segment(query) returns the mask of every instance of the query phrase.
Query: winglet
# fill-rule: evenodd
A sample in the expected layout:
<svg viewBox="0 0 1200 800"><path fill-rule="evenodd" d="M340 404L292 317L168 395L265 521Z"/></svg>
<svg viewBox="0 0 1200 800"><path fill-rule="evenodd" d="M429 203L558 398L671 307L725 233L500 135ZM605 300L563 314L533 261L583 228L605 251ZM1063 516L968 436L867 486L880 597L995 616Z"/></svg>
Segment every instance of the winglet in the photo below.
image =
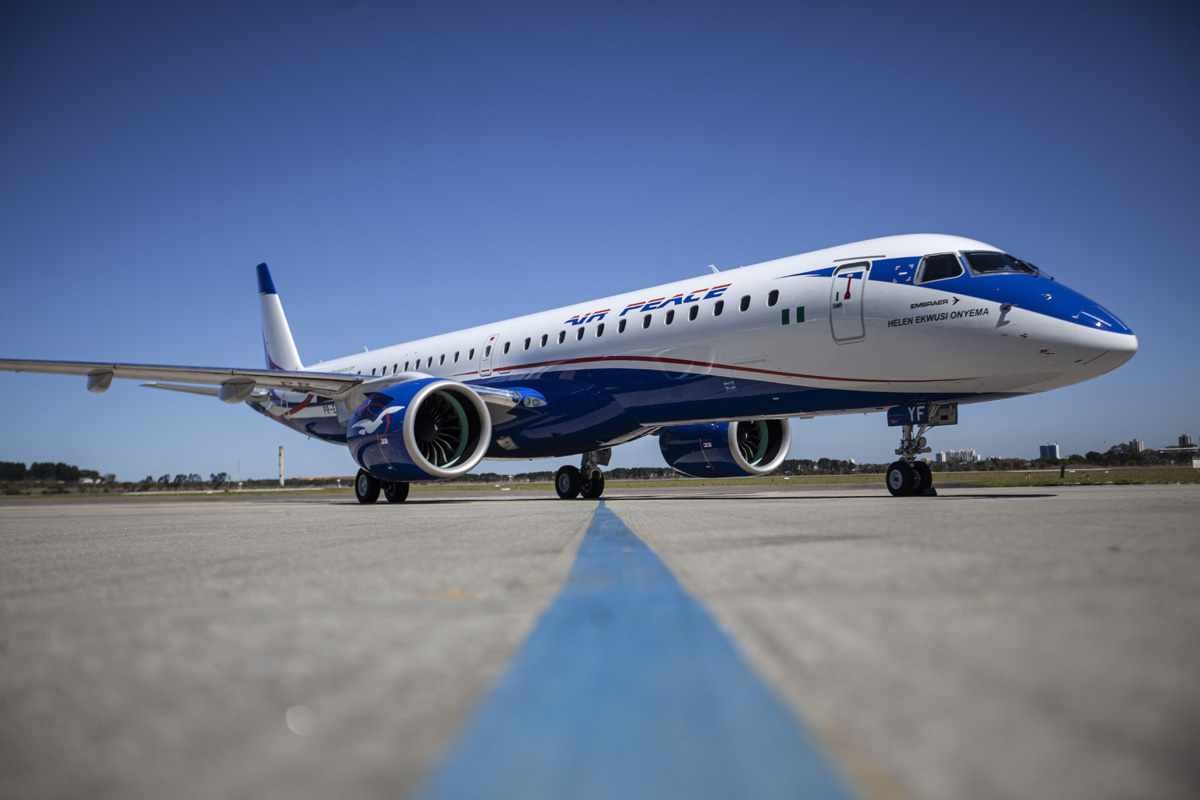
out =
<svg viewBox="0 0 1200 800"><path fill-rule="evenodd" d="M257 273L259 292L261 294L277 294L269 269L265 262L257 265Z"/></svg>

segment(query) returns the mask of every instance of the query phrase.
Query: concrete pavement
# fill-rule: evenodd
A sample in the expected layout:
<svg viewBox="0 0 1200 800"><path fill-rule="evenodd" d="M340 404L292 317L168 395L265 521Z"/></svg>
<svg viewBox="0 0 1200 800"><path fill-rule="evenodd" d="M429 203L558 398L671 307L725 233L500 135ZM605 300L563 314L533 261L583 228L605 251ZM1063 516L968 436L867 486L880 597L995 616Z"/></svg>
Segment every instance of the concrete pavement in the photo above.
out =
<svg viewBox="0 0 1200 800"><path fill-rule="evenodd" d="M439 762L562 586L597 504L514 496L503 500L452 499L367 508L329 499L222 502L26 503L0 507L0 796L395 796L410 790ZM709 610L754 670L781 696L862 795L881 797L1187 797L1200 790L1191 744L1200 738L1200 524L1200 488L1168 486L1031 490L950 490L938 498L893 499L877 491L740 492L728 491L614 492L607 505Z"/></svg>

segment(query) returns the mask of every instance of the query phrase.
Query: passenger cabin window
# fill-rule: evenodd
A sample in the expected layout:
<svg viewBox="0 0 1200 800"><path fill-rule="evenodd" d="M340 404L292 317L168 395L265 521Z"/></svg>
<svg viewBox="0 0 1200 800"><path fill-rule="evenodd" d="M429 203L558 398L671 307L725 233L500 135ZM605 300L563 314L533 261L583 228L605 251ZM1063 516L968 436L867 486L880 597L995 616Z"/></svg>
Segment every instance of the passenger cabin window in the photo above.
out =
<svg viewBox="0 0 1200 800"><path fill-rule="evenodd" d="M399 371L398 368L398 364L394 362L392 371L394 375L395 374Z"/></svg>
<svg viewBox="0 0 1200 800"><path fill-rule="evenodd" d="M713 313L714 317L719 316L722 314L724 306L724 300L717 300L713 307Z"/></svg>
<svg viewBox="0 0 1200 800"><path fill-rule="evenodd" d="M444 365L445 359L445 354L441 354L439 358L439 365Z"/></svg>
<svg viewBox="0 0 1200 800"><path fill-rule="evenodd" d="M773 307L777 304L779 297L779 290L771 290L768 296L768 307Z"/></svg>
<svg viewBox="0 0 1200 800"><path fill-rule="evenodd" d="M460 354L460 351L456 351L454 354L454 363L458 363Z"/></svg>
<svg viewBox="0 0 1200 800"><path fill-rule="evenodd" d="M508 354L510 349L511 342L506 341L503 350L504 354Z"/></svg>
<svg viewBox="0 0 1200 800"><path fill-rule="evenodd" d="M409 367L410 363L411 362L408 361L404 362L404 369L406 372L409 371Z"/></svg>
<svg viewBox="0 0 1200 800"><path fill-rule="evenodd" d="M665 321L667 325L672 324L674 319L675 311L672 309L667 312Z"/></svg>
<svg viewBox="0 0 1200 800"><path fill-rule="evenodd" d="M618 333L624 333L627 325L627 319L620 319L618 327Z"/></svg>
<svg viewBox="0 0 1200 800"><path fill-rule="evenodd" d="M585 332L585 327L580 327L577 331L577 340L582 340L584 336Z"/></svg>
<svg viewBox="0 0 1200 800"><path fill-rule="evenodd" d="M371 370L371 375L374 376L376 375L376 368L373 367Z"/></svg>
<svg viewBox="0 0 1200 800"><path fill-rule="evenodd" d="M750 306L751 299L751 295L745 295L741 298L740 305L740 310L744 312L748 310Z"/></svg>
<svg viewBox="0 0 1200 800"><path fill-rule="evenodd" d="M469 360L473 360L474 358L475 349L471 348L469 351Z"/></svg>
<svg viewBox="0 0 1200 800"><path fill-rule="evenodd" d="M544 334L541 337L541 347L544 347L543 348L547 346L548 339L548 335Z"/></svg>
<svg viewBox="0 0 1200 800"><path fill-rule="evenodd" d="M994 274L1011 273L1038 274L1039 270L1036 266L1005 253L986 251L965 252L964 255L973 273L978 274Z"/></svg>
<svg viewBox="0 0 1200 800"><path fill-rule="evenodd" d="M565 340L566 332L561 330L558 336L558 343L563 344Z"/></svg>
<svg viewBox="0 0 1200 800"><path fill-rule="evenodd" d="M938 254L924 257L923 263L918 282L923 284L932 281L956 277L963 273L962 265L954 254Z"/></svg>
<svg viewBox="0 0 1200 800"><path fill-rule="evenodd" d="M487 345L485 349L485 357L491 355L491 351L492 349L491 345Z"/></svg>
<svg viewBox="0 0 1200 800"><path fill-rule="evenodd" d="M431 355L427 360L427 368L432 366L432 362L433 358Z"/></svg>
<svg viewBox="0 0 1200 800"><path fill-rule="evenodd" d="M524 350L529 350L531 343L531 339L530 337L526 337L524 341Z"/></svg>
<svg viewBox="0 0 1200 800"><path fill-rule="evenodd" d="M689 320L694 321L698 316L699 310L699 306L693 305L689 311Z"/></svg>
<svg viewBox="0 0 1200 800"><path fill-rule="evenodd" d="M651 323L652 315L646 314L643 318L643 328L648 329Z"/></svg>
<svg viewBox="0 0 1200 800"><path fill-rule="evenodd" d="M596 334L597 338L601 337L603 335L605 327L604 323L599 323L596 330Z"/></svg>

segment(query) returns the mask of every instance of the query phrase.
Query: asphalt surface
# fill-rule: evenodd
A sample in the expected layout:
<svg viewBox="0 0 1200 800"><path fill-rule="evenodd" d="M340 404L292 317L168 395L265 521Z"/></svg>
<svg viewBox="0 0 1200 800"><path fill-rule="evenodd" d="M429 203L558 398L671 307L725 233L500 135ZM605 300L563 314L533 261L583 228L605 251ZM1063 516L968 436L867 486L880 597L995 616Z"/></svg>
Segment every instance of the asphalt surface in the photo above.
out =
<svg viewBox="0 0 1200 800"><path fill-rule="evenodd" d="M456 747L499 683L560 601L598 504L532 498L515 492L503 500L456 497L369 508L327 497L224 502L19 503L0 507L0 797L89 796L261 797L397 796L418 789ZM1200 486L947 490L938 498L892 499L880 491L615 491L605 503L696 603L856 794L868 797L1194 797L1200 795L1200 681ZM654 635L655 594L631 603L646 612L639 635ZM557 740L590 730L582 714ZM703 676L707 651L697 651L694 667ZM646 667L660 666L656 649L646 651ZM529 734L514 720L511 737Z"/></svg>

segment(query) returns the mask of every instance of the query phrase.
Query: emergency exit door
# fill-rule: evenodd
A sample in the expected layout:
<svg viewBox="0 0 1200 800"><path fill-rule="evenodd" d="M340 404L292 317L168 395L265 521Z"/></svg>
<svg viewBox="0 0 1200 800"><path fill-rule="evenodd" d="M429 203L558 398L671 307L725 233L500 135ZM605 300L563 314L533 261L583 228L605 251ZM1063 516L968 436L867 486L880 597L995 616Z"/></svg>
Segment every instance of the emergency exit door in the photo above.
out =
<svg viewBox="0 0 1200 800"><path fill-rule="evenodd" d="M492 335L487 340L480 353L479 371L480 377L488 377L492 375L492 368L494 355L493 350L496 344L496 335Z"/></svg>
<svg viewBox="0 0 1200 800"><path fill-rule="evenodd" d="M855 341L865 336L863 301L870 265L867 261L857 264L841 266L835 269L831 291L830 312L831 327L833 339L840 343Z"/></svg>

